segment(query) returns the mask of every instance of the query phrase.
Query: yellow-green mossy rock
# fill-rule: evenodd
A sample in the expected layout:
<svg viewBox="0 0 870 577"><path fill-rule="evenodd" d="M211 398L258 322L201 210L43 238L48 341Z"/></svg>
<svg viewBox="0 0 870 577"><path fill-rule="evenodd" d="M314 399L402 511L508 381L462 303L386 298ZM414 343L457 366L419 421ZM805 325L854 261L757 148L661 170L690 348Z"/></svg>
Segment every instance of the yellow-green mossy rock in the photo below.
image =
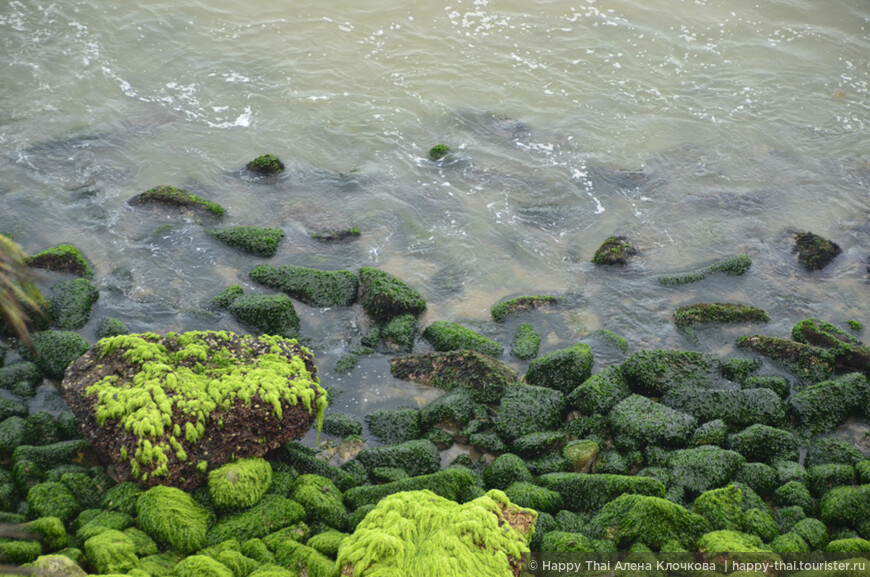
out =
<svg viewBox="0 0 870 577"><path fill-rule="evenodd" d="M206 536L211 515L209 511L196 502L188 493L172 487L158 486L150 489L138 497L136 508L139 527L159 544L179 552L189 554L199 550L206 545Z"/></svg>
<svg viewBox="0 0 870 577"><path fill-rule="evenodd" d="M473 575L477 577L513 577L522 555L529 552L529 544L537 516L535 511L513 505L502 491L492 490L482 496L463 505L440 497L430 491L414 491L398 493L384 498L360 523L353 534L340 543L337 561L342 575L357 577L403 577L409 575L426 575L430 577L453 577L459 575Z"/></svg>
<svg viewBox="0 0 870 577"><path fill-rule="evenodd" d="M40 557L32 563L26 564L21 568L30 570L33 577L86 577L87 573L73 560L63 555L45 555Z"/></svg>
<svg viewBox="0 0 870 577"><path fill-rule="evenodd" d="M161 336L151 333L122 335L101 340L68 369L62 384L62 393L81 426L87 441L114 462L121 480L136 480L148 486L166 484L189 490L205 482L208 471L240 457L258 457L304 435L316 421L319 428L327 402L325 390L320 386L313 355L295 340L274 336L242 336L227 332L199 331Z"/></svg>
<svg viewBox="0 0 870 577"><path fill-rule="evenodd" d="M202 555L194 555L186 558L175 566L171 574L174 577L234 577L233 572L228 568L219 562L209 557Z"/></svg>
<svg viewBox="0 0 870 577"><path fill-rule="evenodd" d="M84 544L84 548L89 564L100 574L124 573L137 566L138 562L135 545L130 537L119 531L110 529L88 539Z"/></svg>
<svg viewBox="0 0 870 577"><path fill-rule="evenodd" d="M257 504L272 484L272 466L262 458L251 458L238 460L224 465L210 472L208 478L208 489L213 502L218 509L224 510L246 508Z"/></svg>

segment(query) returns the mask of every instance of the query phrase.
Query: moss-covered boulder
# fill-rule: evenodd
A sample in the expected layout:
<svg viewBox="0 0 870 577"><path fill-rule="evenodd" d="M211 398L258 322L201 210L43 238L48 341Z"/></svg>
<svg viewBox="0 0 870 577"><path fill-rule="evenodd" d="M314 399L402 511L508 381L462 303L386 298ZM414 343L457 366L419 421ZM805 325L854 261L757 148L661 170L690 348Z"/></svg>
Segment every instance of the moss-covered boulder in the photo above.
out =
<svg viewBox="0 0 870 577"><path fill-rule="evenodd" d="M468 389L476 402L491 404L500 400L506 387L518 382L518 375L513 369L486 355L472 351L451 351L440 353L432 353L391 358L390 362L391 374L396 378L445 389Z"/></svg>
<svg viewBox="0 0 870 577"><path fill-rule="evenodd" d="M137 479L149 484L162 483L191 489L203 482L208 468L214 468L239 456L260 456L292 439L302 437L326 408L326 393L320 386L312 354L294 341L275 336L243 337L228 332L191 332L161 336L150 333L121 336L103 340L71 367L61 388L64 396L80 423L86 438L102 453L113 460L122 480Z"/></svg>
<svg viewBox="0 0 870 577"><path fill-rule="evenodd" d="M96 331L96 336L97 340L122 335L128 334L131 332L124 323L118 319L113 317L104 318L97 326Z"/></svg>
<svg viewBox="0 0 870 577"><path fill-rule="evenodd" d="M244 226L237 226L223 229L214 229L207 231L209 235L240 251L262 257L270 257L275 255L278 245L285 235L281 229Z"/></svg>
<svg viewBox="0 0 870 577"><path fill-rule="evenodd" d="M261 458L247 458L228 463L209 472L208 479L208 488L212 501L217 508L225 510L246 508L255 505L270 488L272 480L272 468L269 462Z"/></svg>
<svg viewBox="0 0 870 577"><path fill-rule="evenodd" d="M537 333L532 325L528 323L522 323L517 328L511 346L511 355L522 360L531 360L537 356L541 341L541 337Z"/></svg>
<svg viewBox="0 0 870 577"><path fill-rule="evenodd" d="M677 541L687 549L692 549L700 536L709 531L708 523L702 516L693 513L679 505L658 497L632 494L626 494L618 497L604 506L588 525L588 534L594 538L603 539L607 538L614 539L620 548L626 548L635 542L640 542L658 551L670 541Z"/></svg>
<svg viewBox="0 0 870 577"><path fill-rule="evenodd" d="M648 445L675 447L684 447L697 427L697 420L692 415L678 411L639 395L632 395L619 402L608 414L608 422L613 435L613 439L617 446L627 449L639 448Z"/></svg>
<svg viewBox="0 0 870 577"><path fill-rule="evenodd" d="M370 471L378 467L396 467L404 469L410 476L415 476L433 473L440 469L441 461L439 452L433 443L427 440L412 440L398 444L364 449L357 454L356 459L360 462Z"/></svg>
<svg viewBox="0 0 870 577"><path fill-rule="evenodd" d="M618 365L610 365L591 376L573 389L566 397L566 403L569 408L575 409L584 415L592 415L596 414L605 415L621 401L630 396L631 392L626 384Z"/></svg>
<svg viewBox="0 0 870 577"><path fill-rule="evenodd" d="M517 384L506 388L502 396L495 425L496 431L503 439L510 441L534 432L553 430L559 427L564 406L564 396L559 392L551 388Z"/></svg>
<svg viewBox="0 0 870 577"><path fill-rule="evenodd" d="M53 286L48 296L50 305L49 312L53 325L62 330L76 330L83 327L89 319L93 306L98 299L99 293L94 285L88 280L84 278L62 280Z"/></svg>
<svg viewBox="0 0 870 577"><path fill-rule="evenodd" d="M763 543L760 537L733 530L718 530L704 534L698 541L698 547L701 552L710 554L731 553L758 553L771 551Z"/></svg>
<svg viewBox="0 0 870 577"><path fill-rule="evenodd" d="M866 459L862 452L852 443L833 437L817 438L813 439L808 443L806 457L804 463L806 467L813 467L817 465L830 464L839 464L856 465Z"/></svg>
<svg viewBox="0 0 870 577"><path fill-rule="evenodd" d="M199 550L206 544L206 535L211 515L209 511L196 502L190 495L178 489L164 486L158 486L150 489L138 497L136 505L137 516L139 527L160 545L184 553L189 554Z"/></svg>
<svg viewBox="0 0 870 577"><path fill-rule="evenodd" d="M342 500L342 494L329 479L316 475L302 475L295 480L292 498L303 506L306 512L309 523L316 521L321 522L337 530L342 530L346 527L348 512Z"/></svg>
<svg viewBox="0 0 870 577"><path fill-rule="evenodd" d="M66 523L75 517L81 510L81 506L73 494L66 486L59 482L47 482L33 485L27 493L28 514L33 518L46 517L55 517Z"/></svg>
<svg viewBox="0 0 870 577"><path fill-rule="evenodd" d="M327 271L294 265L259 265L251 270L249 274L251 280L282 291L291 297L311 306L322 307L349 306L356 302L359 283L356 275L349 271Z"/></svg>
<svg viewBox="0 0 870 577"><path fill-rule="evenodd" d="M172 577L234 577L233 572L227 567L211 557L203 555L192 555L185 558L174 567L171 573Z"/></svg>
<svg viewBox="0 0 870 577"><path fill-rule="evenodd" d="M744 456L747 460L768 463L772 463L777 460L796 461L798 457L798 440L792 432L762 424L754 424L728 438L730 448Z"/></svg>
<svg viewBox="0 0 870 577"><path fill-rule="evenodd" d="M752 262L750 257L746 255L734 255L716 261L710 265L685 272L662 276L658 277L658 281L664 285L681 285L699 281L704 279L716 273L721 273L732 276L739 276L744 274L750 267Z"/></svg>
<svg viewBox="0 0 870 577"><path fill-rule="evenodd" d="M798 261L802 265L809 271L821 270L825 267L837 256L843 251L839 245L815 234L811 232L794 233L794 250L798 255Z"/></svg>
<svg viewBox="0 0 870 577"><path fill-rule="evenodd" d="M452 577L456 575L472 575L483 577L511 575L518 571L521 556L529 552L529 543L537 515L535 511L515 506L501 491L493 491L465 505L454 503L428 491L396 494L385 499L362 521L352 536L343 541L338 553L337 565L346 575L427 575L433 577Z"/></svg>
<svg viewBox="0 0 870 577"><path fill-rule="evenodd" d="M857 529L867 520L867 515L870 510L870 485L836 487L826 492L821 501L821 520L827 524L853 527Z"/></svg>
<svg viewBox="0 0 870 577"><path fill-rule="evenodd" d="M742 509L743 497L742 491L733 484L727 487L710 490L703 493L696 498L693 505L694 512L699 514L707 520L711 528L739 531L743 529L743 513Z"/></svg>
<svg viewBox="0 0 870 577"><path fill-rule="evenodd" d="M422 336L433 346L436 351L473 350L497 358L503 353L501 345L469 329L458 323L446 321L435 321L423 331Z"/></svg>
<svg viewBox="0 0 870 577"><path fill-rule="evenodd" d="M62 379L67 368L90 348L90 344L77 333L70 331L43 331L31 335L33 350L22 346L19 351L26 360L34 362L44 375L53 379Z"/></svg>
<svg viewBox="0 0 870 577"><path fill-rule="evenodd" d="M34 577L86 577L87 573L71 558L64 554L53 554L51 555L41 555L31 563L22 566L23 568L33 571Z"/></svg>
<svg viewBox="0 0 870 577"><path fill-rule="evenodd" d="M306 517L306 512L302 505L291 499L276 494L267 494L253 507L231 515L223 517L207 532L206 543L211 546L234 539L241 543L253 538L262 538L281 529L295 525L303 521Z"/></svg>
<svg viewBox="0 0 870 577"><path fill-rule="evenodd" d="M558 493L562 496L564 507L570 511L596 513L606 504L623 494L634 494L665 498L665 487L659 480L647 477L605 474L551 473L538 477L536 484Z"/></svg>
<svg viewBox="0 0 870 577"><path fill-rule="evenodd" d="M397 408L393 409L378 409L369 413L365 418L370 432L379 440L384 443L398 443L418 439L422 436L420 410L412 408Z"/></svg>
<svg viewBox="0 0 870 577"><path fill-rule="evenodd" d="M33 395L37 386L42 383L42 374L40 370L34 363L27 361L16 361L0 368L0 389L4 389L9 391L18 396L28 397Z"/></svg>
<svg viewBox="0 0 870 577"><path fill-rule="evenodd" d="M521 296L504 301L496 304L491 307L491 316L495 322L502 322L509 316L514 313L528 311L544 306L552 306L559 302L558 298L550 296Z"/></svg>
<svg viewBox="0 0 870 577"><path fill-rule="evenodd" d="M430 149L428 155L430 160L435 161L440 160L448 155L450 151L450 149L447 145L443 144L437 144Z"/></svg>
<svg viewBox="0 0 870 577"><path fill-rule="evenodd" d="M89 564L100 574L123 574L137 566L138 562L135 545L130 537L117 530L107 530L85 541L84 548Z"/></svg>
<svg viewBox="0 0 870 577"><path fill-rule="evenodd" d="M611 236L597 249L593 257L592 262L598 265L626 265L638 252L624 236Z"/></svg>
<svg viewBox="0 0 870 577"><path fill-rule="evenodd" d="M483 472L483 478L486 488L504 490L511 485L518 482L529 483L532 481L532 476L522 459L516 455L506 453L496 458Z"/></svg>
<svg viewBox="0 0 870 577"><path fill-rule="evenodd" d="M284 171L285 167L282 161L275 154L262 154L249 162L246 166L247 170L263 176L270 176L278 174Z"/></svg>
<svg viewBox="0 0 870 577"><path fill-rule="evenodd" d="M375 505L387 496L402 492L427 490L452 501L462 502L472 492L477 488L475 476L470 472L461 468L450 468L433 474L418 476L379 485L368 485L355 487L344 492L343 499L348 508L354 510L370 505Z"/></svg>
<svg viewBox="0 0 870 577"><path fill-rule="evenodd" d="M830 349L840 370L868 371L870 367L870 350L857 338L832 324L813 318L799 321L792 329L792 337L794 341Z"/></svg>
<svg viewBox="0 0 870 577"><path fill-rule="evenodd" d="M600 446L596 441L584 439L572 441L565 445L563 449L563 455L571 465L574 471L578 473L584 473L589 472L600 451Z"/></svg>
<svg viewBox="0 0 870 577"><path fill-rule="evenodd" d="M366 314L376 320L383 320L404 314L418 316L426 310L426 302L422 295L403 281L385 271L368 267L362 267L359 272L359 299Z"/></svg>
<svg viewBox="0 0 870 577"><path fill-rule="evenodd" d="M632 392L642 395L656 397L674 389L702 389L712 387L712 376L715 372L716 364L712 357L697 352L672 350L644 350L631 355L619 366L627 384Z"/></svg>
<svg viewBox="0 0 870 577"><path fill-rule="evenodd" d="M817 434L832 430L844 422L851 415L858 412L863 412L870 402L870 383L862 373L852 373L835 379L818 383L807 387L796 393L790 399L790 408L796 419L809 433Z"/></svg>
<svg viewBox="0 0 870 577"><path fill-rule="evenodd" d="M769 322L769 317L764 310L749 306L730 303L699 303L678 308L674 313L674 322L679 327L689 327L698 323L732 323L755 322Z"/></svg>
<svg viewBox="0 0 870 577"><path fill-rule="evenodd" d="M285 295L277 295L243 294L243 290L238 284L226 289L211 300L215 305L226 309L237 321L254 329L263 334L276 335L288 338L295 338L299 336L300 320L290 298Z"/></svg>
<svg viewBox="0 0 870 577"><path fill-rule="evenodd" d="M131 206L152 205L160 205L177 209L183 211L220 218L224 215L225 209L217 203L204 199L183 189L165 185L160 185L135 196L127 201Z"/></svg>
<svg viewBox="0 0 870 577"><path fill-rule="evenodd" d="M561 495L554 491L526 482L513 482L504 492L512 502L522 507L526 507L551 514L554 514L561 510L563 506Z"/></svg>
<svg viewBox="0 0 870 577"><path fill-rule="evenodd" d="M328 434L337 436L343 438L352 435L362 435L362 425L356 417L343 413L328 413L324 415L323 421L322 432Z"/></svg>
<svg viewBox="0 0 870 577"><path fill-rule="evenodd" d="M68 273L74 274L88 278L93 278L93 271L81 252L78 248L70 244L62 244L41 251L25 259L25 262L29 267L50 270L55 272Z"/></svg>
<svg viewBox="0 0 870 577"><path fill-rule="evenodd" d="M726 389L696 389L683 388L670 391L661 397L662 404L696 417L700 423L720 419L730 426L747 426L758 423L773 426L781 424L785 421L786 413L785 407L780 397L769 389L742 389L738 390Z"/></svg>
<svg viewBox="0 0 870 577"><path fill-rule="evenodd" d="M736 480L746 485L751 488L757 493L761 495L768 496L772 494L779 485L779 476L777 470L771 466L764 463L756 462L750 462L743 465L737 475Z"/></svg>
<svg viewBox="0 0 870 577"><path fill-rule="evenodd" d="M724 486L734 479L745 462L745 458L738 453L712 446L702 446L694 448L677 451L668 456L667 462L673 482L684 489L691 496L697 495L707 490Z"/></svg>
<svg viewBox="0 0 870 577"><path fill-rule="evenodd" d="M413 315L409 314L394 316L382 324L379 330L380 337L390 351L410 352L413 348L414 342L419 331L419 322Z"/></svg>
<svg viewBox="0 0 870 577"><path fill-rule="evenodd" d="M531 362L524 380L531 385L551 388L567 394L574 390L577 386L590 378L593 359L590 348L581 342L571 347L547 354Z"/></svg>
<svg viewBox="0 0 870 577"><path fill-rule="evenodd" d="M737 346L751 349L767 357L782 363L792 374L805 381L813 383L821 381L830 377L836 364L836 359L834 354L831 350L786 339L764 335L744 335L737 339Z"/></svg>

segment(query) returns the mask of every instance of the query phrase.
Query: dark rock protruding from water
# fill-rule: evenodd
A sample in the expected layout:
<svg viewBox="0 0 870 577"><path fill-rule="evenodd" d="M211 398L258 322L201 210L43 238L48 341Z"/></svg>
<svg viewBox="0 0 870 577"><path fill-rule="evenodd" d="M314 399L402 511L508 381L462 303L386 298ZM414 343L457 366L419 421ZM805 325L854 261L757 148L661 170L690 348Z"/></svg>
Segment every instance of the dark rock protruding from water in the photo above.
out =
<svg viewBox="0 0 870 577"><path fill-rule="evenodd" d="M637 252L635 248L622 236L611 236L598 248L592 260L593 263L599 265L626 265Z"/></svg>
<svg viewBox="0 0 870 577"><path fill-rule="evenodd" d="M794 238L795 245L794 249L798 254L798 260L807 270L811 271L820 270L824 268L837 256L842 252L840 246L811 232L804 233L795 233Z"/></svg>
<svg viewBox="0 0 870 577"><path fill-rule="evenodd" d="M74 274L88 278L93 277L93 271L79 249L70 244L63 244L46 249L34 255L27 258L25 262L29 267L44 269L57 272Z"/></svg>
<svg viewBox="0 0 870 577"><path fill-rule="evenodd" d="M271 176L284 172L285 166L275 154L263 154L252 160L246 165L246 169L257 174L265 176Z"/></svg>
<svg viewBox="0 0 870 577"><path fill-rule="evenodd" d="M135 196L127 201L132 206L160 204L164 206L187 210L220 218L224 215L225 209L217 203L204 199L183 189L165 185L160 185Z"/></svg>
<svg viewBox="0 0 870 577"><path fill-rule="evenodd" d="M263 257L270 257L275 255L279 242L284 238L284 233L281 229L244 226L238 226L224 229L208 230L208 234L232 247L247 253Z"/></svg>
<svg viewBox="0 0 870 577"><path fill-rule="evenodd" d="M426 309L426 301L422 295L403 281L385 271L368 267L362 267L359 272L359 300L365 312L372 318L376 320L383 320L404 314L421 315Z"/></svg>
<svg viewBox="0 0 870 577"><path fill-rule="evenodd" d="M120 480L137 480L147 485L164 484L192 490L207 478L208 471L237 458L260 456L294 439L300 439L323 414L326 404L326 391L319 385L313 355L294 341L275 336L239 336L232 333L204 331L162 336L150 333L126 335L102 340L67 369L61 391L89 443L114 464Z"/></svg>

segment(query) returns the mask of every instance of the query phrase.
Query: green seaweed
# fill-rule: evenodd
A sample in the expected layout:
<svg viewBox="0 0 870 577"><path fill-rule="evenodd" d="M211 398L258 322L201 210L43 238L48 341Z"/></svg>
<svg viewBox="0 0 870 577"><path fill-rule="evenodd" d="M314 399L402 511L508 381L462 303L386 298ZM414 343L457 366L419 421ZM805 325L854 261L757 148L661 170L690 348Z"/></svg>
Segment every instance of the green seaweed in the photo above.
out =
<svg viewBox="0 0 870 577"><path fill-rule="evenodd" d="M262 257L270 257L275 255L279 243L284 237L283 230L275 228L266 228L246 226L238 226L228 228L207 230L209 235L232 247L247 253Z"/></svg>

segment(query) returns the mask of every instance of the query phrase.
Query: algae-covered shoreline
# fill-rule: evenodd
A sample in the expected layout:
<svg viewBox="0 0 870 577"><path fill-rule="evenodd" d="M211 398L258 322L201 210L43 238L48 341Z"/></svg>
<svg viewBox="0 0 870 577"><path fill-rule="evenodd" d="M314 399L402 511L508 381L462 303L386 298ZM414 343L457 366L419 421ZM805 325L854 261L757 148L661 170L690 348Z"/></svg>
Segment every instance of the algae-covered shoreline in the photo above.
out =
<svg viewBox="0 0 870 577"><path fill-rule="evenodd" d="M474 567L477 575L519 575L527 553L755 552L773 555L817 551L858 554L870 551L870 457L831 432L866 422L870 413L870 352L859 338L863 327L855 320L842 328L818 319L801 319L787 336L763 335L768 313L743 303L697 303L675 309L673 319L691 349L697 330L739 327L738 354L722 358L694 350L638 349L614 332L598 333L620 362L599 361L584 342L538 354L545 315L574 305L560 296L521 296L492 304L493 324L519 320L513 340L501 343L451 320L420 325L427 299L404 280L369 266L356 271L329 271L297 266L258 265L250 278L279 294L253 294L236 285L216 294L213 304L256 333L300 337L293 301L336 307L360 307L370 326L341 370L352 380L357 360L371 357L386 360L395 378L446 392L423 406L373 410L363 418L323 406L331 384L322 389L306 349L286 348L287 359L302 354L288 399L292 405L308 386L303 423L291 436L297 440L314 419L315 397L324 440L315 448L293 441L263 454L233 443L230 431L235 395L276 407L278 388L211 389L209 370L236 380L225 364L277 352L284 340L273 336L258 353L229 334L129 335L122 319L100 319L92 360L75 360L92 346L75 332L100 317L96 290L80 290L68 277L47 290L49 328L33 333L33 349L18 344L0 372L3 418L0 424L0 521L19 525L23 536L0 542L0 562L38 567L56 564L74 573L150 576L368 575L390 566L403 575L431 558L434 575L453 575L462 567ZM57 416L27 408L43 378L62 379L65 391L83 400ZM751 275L751 259L741 255L675 276L663 285L716 281L715 274ZM153 387L181 381L184 363L206 380L189 382L210 394L194 402L168 388L158 396ZM160 425L161 418L187 419L170 406L195 406L199 420L165 425L194 444L183 447ZM81 438L103 439L115 420L121 428L144 422L133 441L89 443ZM434 542L412 543L428 521L445 533ZM140 416L140 387L154 403L155 416ZM241 239L257 237L248 227L231 247L244 250ZM85 274L62 263L56 266L63 275ZM503 362L512 358L527 362L519 372ZM436 563L458 553L459 565ZM507 538L496 528L506 523L514 528ZM469 525L474 546L461 545ZM204 434L213 444L193 449ZM208 450L224 456L209 463ZM202 412L208 405L228 413Z"/></svg>

